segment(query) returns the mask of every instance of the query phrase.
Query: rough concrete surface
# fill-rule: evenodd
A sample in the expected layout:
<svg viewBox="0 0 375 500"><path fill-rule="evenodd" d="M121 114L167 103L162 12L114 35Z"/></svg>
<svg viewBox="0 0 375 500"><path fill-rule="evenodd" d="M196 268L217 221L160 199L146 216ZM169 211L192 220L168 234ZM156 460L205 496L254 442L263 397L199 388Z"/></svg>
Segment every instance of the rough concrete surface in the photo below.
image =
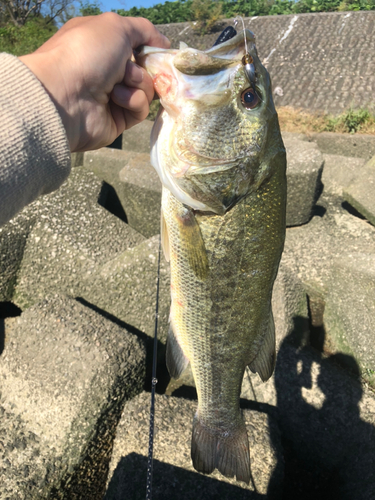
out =
<svg viewBox="0 0 375 500"><path fill-rule="evenodd" d="M351 157L362 158L368 161L370 159L375 155L375 135L357 134L343 134L328 132L310 134L307 140L316 142L320 151L324 154L328 154L341 155L347 157Z"/></svg>
<svg viewBox="0 0 375 500"><path fill-rule="evenodd" d="M323 154L324 162L324 168L323 170L322 181L324 192L328 192L334 195L342 196L344 189L348 187L362 170L362 168L365 164L366 160L362 158L349 157L333 154Z"/></svg>
<svg viewBox="0 0 375 500"><path fill-rule="evenodd" d="M373 267L375 243L375 227L348 212L342 205L340 200L327 195L320 198L321 213L304 226L288 229L282 260L300 281L309 298L316 301L321 298L323 305L323 322L325 330L325 339L321 347L329 353L341 351L354 357L361 368L363 374L370 382L372 378L371 372L375 367L375 351L373 341L373 332L375 328L373 273Z"/></svg>
<svg viewBox="0 0 375 500"><path fill-rule="evenodd" d="M0 228L0 300L4 301L8 301L12 298L17 275L22 260L27 239L36 219L35 215L29 212L31 210L25 210L14 218L4 226Z"/></svg>
<svg viewBox="0 0 375 500"><path fill-rule="evenodd" d="M259 57L270 73L274 90L278 87L282 90L274 95L276 106L290 106L316 111L326 111L337 114L351 107L357 108L364 107L374 109L375 74L373 70L375 63L374 11L338 12L272 16L256 16L244 19L245 26L255 34ZM233 19L222 20L213 33L202 36L193 29L192 23L177 23L166 25L158 25L158 29L172 40L172 47L177 48L180 41L186 42L189 46L200 49L206 49L212 46L222 29L229 24L233 26Z"/></svg>
<svg viewBox="0 0 375 500"><path fill-rule="evenodd" d="M88 302L147 335L153 338L155 322L155 310L159 245L159 235L145 241L139 245L120 254L100 267L94 275L82 280L81 287L81 297ZM170 301L170 286L169 267L162 254L160 271L159 308L159 330L158 337L165 344L167 336Z"/></svg>
<svg viewBox="0 0 375 500"><path fill-rule="evenodd" d="M174 499L216 498L229 499L247 499L280 498L283 476L283 465L282 452L277 424L274 417L260 411L244 410L244 417L248 431L251 454L251 467L255 485L249 485L226 478L216 471L208 477L196 472L192 466L190 456L190 448L192 421L196 408L196 401L173 397L157 396L156 401L153 484L153 498ZM150 394L144 393L126 404L117 432L111 462L107 493L104 500L129 500L144 498L145 492L147 461Z"/></svg>
<svg viewBox="0 0 375 500"><path fill-rule="evenodd" d="M143 241L144 237L125 224L98 204L102 183L92 174L81 167L74 170L68 180L59 191L38 200L28 209L36 212L36 221L28 237L23 253L23 258L18 270L12 301L23 309L44 299L45 294L62 292L72 296L81 296L81 284L84 278L96 273L96 268L128 249Z"/></svg>
<svg viewBox="0 0 375 500"><path fill-rule="evenodd" d="M158 175L153 167L151 166L149 154L143 153L134 156L124 168L120 172L119 177L118 194L121 201L128 216L128 224L135 229L146 237L150 237L160 233L160 213L162 186Z"/></svg>
<svg viewBox="0 0 375 500"><path fill-rule="evenodd" d="M101 179L113 186L120 202L126 214L127 222L130 226L146 237L150 237L159 233L160 225L161 184L158 175L150 163L150 157L148 153L138 153L104 148L98 151L89 152L85 154L84 164L87 169L93 172ZM139 125L133 128L137 129Z"/></svg>
<svg viewBox="0 0 375 500"><path fill-rule="evenodd" d="M289 135L283 137L287 155L287 198L286 221L287 226L295 226L305 224L311 217L315 203L319 195L320 184L324 161L323 157L316 144L304 141Z"/></svg>
<svg viewBox="0 0 375 500"><path fill-rule="evenodd" d="M130 129L123 132L122 137L122 149L128 151L133 151L137 153L150 153L150 136L153 122L146 120L133 127Z"/></svg>
<svg viewBox="0 0 375 500"><path fill-rule="evenodd" d="M375 226L375 155L360 171L356 176L352 183L344 190L344 198Z"/></svg>
<svg viewBox="0 0 375 500"><path fill-rule="evenodd" d="M0 358L0 467L1 471L0 498L15 499L102 499L116 424L120 416L125 400L133 397L143 389L145 370L145 353L142 343L133 335L72 299L55 296L46 300L24 312L17 320L5 349Z"/></svg>

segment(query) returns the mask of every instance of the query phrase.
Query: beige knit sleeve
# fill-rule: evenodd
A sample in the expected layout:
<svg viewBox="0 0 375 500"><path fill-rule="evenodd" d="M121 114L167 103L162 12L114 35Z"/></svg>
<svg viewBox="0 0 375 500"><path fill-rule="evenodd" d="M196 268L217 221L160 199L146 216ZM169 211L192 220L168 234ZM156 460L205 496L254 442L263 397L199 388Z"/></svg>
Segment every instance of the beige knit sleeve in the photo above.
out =
<svg viewBox="0 0 375 500"><path fill-rule="evenodd" d="M65 130L59 115L53 103L39 81L27 67L17 58L1 52L0 57L0 226L9 220L21 209L40 195L48 193L58 188L67 177L70 171L70 152Z"/></svg>

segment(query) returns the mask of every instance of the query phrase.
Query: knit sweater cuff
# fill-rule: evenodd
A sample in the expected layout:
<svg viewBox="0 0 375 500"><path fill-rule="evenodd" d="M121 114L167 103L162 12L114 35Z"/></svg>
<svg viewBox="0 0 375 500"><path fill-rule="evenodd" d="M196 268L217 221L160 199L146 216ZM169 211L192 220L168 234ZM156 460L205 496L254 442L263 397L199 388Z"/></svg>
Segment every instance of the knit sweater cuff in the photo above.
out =
<svg viewBox="0 0 375 500"><path fill-rule="evenodd" d="M19 210L42 194L46 194L58 188L68 176L70 171L70 152L67 137L60 117L53 103L40 82L28 68L17 58L3 52L0 56L0 226L13 217Z"/></svg>

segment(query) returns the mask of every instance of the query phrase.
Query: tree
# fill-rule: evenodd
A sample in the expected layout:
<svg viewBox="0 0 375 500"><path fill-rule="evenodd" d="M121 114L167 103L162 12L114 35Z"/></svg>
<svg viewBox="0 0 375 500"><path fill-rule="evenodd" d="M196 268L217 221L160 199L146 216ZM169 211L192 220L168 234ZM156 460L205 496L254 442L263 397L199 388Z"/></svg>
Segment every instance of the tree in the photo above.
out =
<svg viewBox="0 0 375 500"><path fill-rule="evenodd" d="M48 24L52 22L60 26L69 20L77 15L76 9L73 3L74 0L42 0L44 3L42 13L47 20Z"/></svg>
<svg viewBox="0 0 375 500"><path fill-rule="evenodd" d="M100 15L102 12L97 2L92 3L88 1L87 0L84 4L81 0L80 5L80 7L79 11L82 17L83 16L87 16Z"/></svg>
<svg viewBox="0 0 375 500"><path fill-rule="evenodd" d="M38 16L40 13L41 7L44 0L0 0L1 9L8 15L12 23L16 26L22 26L26 23L27 19L31 16Z"/></svg>

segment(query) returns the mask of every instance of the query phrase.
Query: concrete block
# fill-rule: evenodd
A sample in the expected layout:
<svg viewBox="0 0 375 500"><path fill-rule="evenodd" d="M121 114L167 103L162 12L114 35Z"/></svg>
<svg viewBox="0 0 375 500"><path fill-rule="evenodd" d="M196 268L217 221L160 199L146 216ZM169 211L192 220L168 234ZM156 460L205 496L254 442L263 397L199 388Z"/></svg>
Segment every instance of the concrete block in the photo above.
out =
<svg viewBox="0 0 375 500"><path fill-rule="evenodd" d="M316 144L293 138L286 138L285 136L284 141L287 153L287 203L286 220L287 226L294 226L301 225L309 221L311 217L315 203L319 195L320 181L324 162L321 154Z"/></svg>
<svg viewBox="0 0 375 500"><path fill-rule="evenodd" d="M160 214L162 186L158 175L150 163L150 158L148 154L139 154L132 158L120 172L119 177L120 182L116 187L117 193L127 215L129 225L146 237L150 237L160 233Z"/></svg>
<svg viewBox="0 0 375 500"><path fill-rule="evenodd" d="M266 494L269 499L282 498L283 464L282 451L277 423L274 417L260 411L244 409L244 417L248 431L251 453L251 466L256 492L253 485L246 485L224 477L216 471L208 476L197 473L191 463L190 448L192 421L196 408L196 402L180 398L157 395L156 399L153 480L153 496L167 500L201 498L216 499L234 499L263 498ZM118 427L111 461L107 492L104 500L128 500L140 497L139 492L145 490L147 461L150 394L145 392L128 403L125 407L122 418Z"/></svg>
<svg viewBox="0 0 375 500"><path fill-rule="evenodd" d="M23 309L44 299L47 293L65 293L72 296L79 296L83 279L94 274L97 267L144 240L144 237L135 231L122 221L101 207L97 202L102 184L93 174L82 168L77 168L71 174L68 180L59 191L38 200L32 207L38 212L37 221L29 235L23 254L23 259L18 271L16 287L14 287L13 302Z"/></svg>
<svg viewBox="0 0 375 500"><path fill-rule="evenodd" d="M130 129L123 132L122 139L122 149L128 151L133 151L139 153L150 153L150 136L154 121L144 120L144 121L135 126Z"/></svg>
<svg viewBox="0 0 375 500"><path fill-rule="evenodd" d="M364 216L375 226L375 155L357 174L354 180L344 191L344 198L359 212Z"/></svg>
<svg viewBox="0 0 375 500"><path fill-rule="evenodd" d="M0 228L0 301L10 301L13 295L15 285L19 268L22 260L27 239L32 229L36 219L35 215L29 210L25 210L19 214L6 224Z"/></svg>
<svg viewBox="0 0 375 500"><path fill-rule="evenodd" d="M375 252L371 254L353 251L342 255L335 256L332 263L329 291L326 298L326 304L324 314L324 324L326 331L334 345L336 352L342 352L354 356L363 373L367 377L375 384L375 352L374 343L375 321Z"/></svg>
<svg viewBox="0 0 375 500"><path fill-rule="evenodd" d="M323 132L321 133L311 134L308 139L315 142L322 153L350 157L362 158L367 161L375 155L375 136L363 134L353 134L343 133L343 134L328 132Z"/></svg>
<svg viewBox="0 0 375 500"><path fill-rule="evenodd" d="M341 200L325 195L318 202L327 210L323 217L315 216L307 225L288 229L282 261L301 283L310 300L310 317L313 326L321 326L324 330L324 339L317 340L321 348L328 354L345 352L353 356L361 370L361 374L369 383L374 384L373 372L375 368L374 360L375 352L373 340L373 333L375 326L374 293L375 243L375 228L363 220L347 212L341 205ZM317 305L321 301L320 312L311 307L311 301Z"/></svg>
<svg viewBox="0 0 375 500"><path fill-rule="evenodd" d="M125 401L140 392L144 384L145 368L145 354L144 347L137 338L122 328L72 299L54 296L29 309L18 318L5 349L0 358L0 464L1 470L0 497L14 500L55 498L64 499L102 499L115 430Z"/></svg>
<svg viewBox="0 0 375 500"><path fill-rule="evenodd" d="M103 148L98 150L85 152L84 159L84 167L95 174L100 179L108 183L116 189L116 187L119 181L119 174L122 169L136 153L109 148Z"/></svg>
<svg viewBox="0 0 375 500"><path fill-rule="evenodd" d="M159 237L155 236L137 246L126 251L96 269L95 273L81 281L80 294L83 299L151 337L154 335L157 273L159 246ZM170 301L170 275L169 266L161 254L159 302L159 330L158 337L165 344L167 336Z"/></svg>
<svg viewBox="0 0 375 500"><path fill-rule="evenodd" d="M150 157L148 153L139 153L106 149L85 153L85 167L113 187L124 210L129 225L147 238L160 233L161 184L158 175L150 163Z"/></svg>
<svg viewBox="0 0 375 500"><path fill-rule="evenodd" d="M363 158L347 157L341 155L323 154L324 162L324 167L322 177L322 182L324 187L324 191L341 197L343 194L343 190L348 187L362 170L363 167L366 162Z"/></svg>

